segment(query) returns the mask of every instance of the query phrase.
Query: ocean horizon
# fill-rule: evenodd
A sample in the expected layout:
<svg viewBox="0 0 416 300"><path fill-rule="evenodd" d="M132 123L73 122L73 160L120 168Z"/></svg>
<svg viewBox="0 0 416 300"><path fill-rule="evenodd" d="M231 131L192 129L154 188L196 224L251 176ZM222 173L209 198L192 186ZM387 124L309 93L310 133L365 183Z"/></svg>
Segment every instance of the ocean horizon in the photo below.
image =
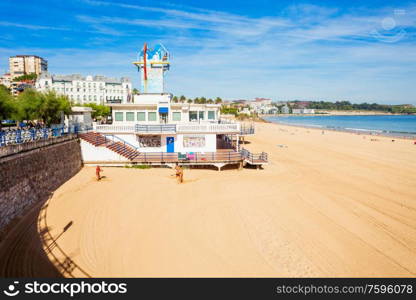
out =
<svg viewBox="0 0 416 300"><path fill-rule="evenodd" d="M334 130L353 131L373 133L393 135L410 136L416 136L416 115L333 115L329 116L315 115L303 116L296 115L292 116L280 116L264 117L265 120L275 123L309 127L330 129Z"/></svg>

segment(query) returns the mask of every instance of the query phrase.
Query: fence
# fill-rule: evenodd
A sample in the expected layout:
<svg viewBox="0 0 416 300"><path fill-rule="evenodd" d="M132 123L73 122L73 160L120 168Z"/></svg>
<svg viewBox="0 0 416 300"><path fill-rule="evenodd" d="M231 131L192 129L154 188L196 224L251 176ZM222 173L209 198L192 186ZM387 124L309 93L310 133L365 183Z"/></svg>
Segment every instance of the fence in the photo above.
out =
<svg viewBox="0 0 416 300"><path fill-rule="evenodd" d="M63 126L62 128L43 128L37 129L33 128L29 129L17 129L4 131L0 131L0 146L4 146L11 145L20 144L32 141L34 141L56 137L62 136L71 133L71 131L65 130Z"/></svg>
<svg viewBox="0 0 416 300"><path fill-rule="evenodd" d="M163 125L142 125L136 124L135 129L136 132L143 133L165 133L163 132L170 133L175 133L176 131L176 126L175 124Z"/></svg>
<svg viewBox="0 0 416 300"><path fill-rule="evenodd" d="M133 125L96 125L96 127L94 128L97 132L104 133L134 133L135 131L135 126Z"/></svg>
<svg viewBox="0 0 416 300"><path fill-rule="evenodd" d="M173 163L177 162L184 163L200 163L223 162L237 162L242 160L242 155L238 152L228 151L230 152L217 152L203 153L199 152L183 153L165 153L161 152L157 153L140 153L133 161L148 163Z"/></svg>
<svg viewBox="0 0 416 300"><path fill-rule="evenodd" d="M177 127L177 132L183 133L187 132L194 133L239 133L240 128L240 124L238 123L234 123L232 124L178 124Z"/></svg>
<svg viewBox="0 0 416 300"><path fill-rule="evenodd" d="M241 125L240 130L240 134L243 135L250 135L255 133L255 129L253 124L249 124L251 125Z"/></svg>
<svg viewBox="0 0 416 300"><path fill-rule="evenodd" d="M268 157L267 153L263 152L259 153L252 153L247 150L243 148L242 148L240 152L244 159L245 160L251 164L256 164L267 163L268 161Z"/></svg>
<svg viewBox="0 0 416 300"><path fill-rule="evenodd" d="M136 146L135 146L121 138L117 136L109 134L104 134L104 137L107 145L108 142L106 142L112 140L112 143L116 143L115 140L116 140L124 145L125 147L128 146L137 151L140 149Z"/></svg>

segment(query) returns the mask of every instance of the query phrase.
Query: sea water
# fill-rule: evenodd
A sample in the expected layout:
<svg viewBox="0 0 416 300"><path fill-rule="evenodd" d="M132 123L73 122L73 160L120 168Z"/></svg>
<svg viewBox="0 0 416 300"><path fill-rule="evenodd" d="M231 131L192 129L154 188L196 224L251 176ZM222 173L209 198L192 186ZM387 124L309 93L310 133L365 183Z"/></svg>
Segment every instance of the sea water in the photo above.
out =
<svg viewBox="0 0 416 300"><path fill-rule="evenodd" d="M265 117L265 119L271 122L302 126L323 128L339 130L356 131L403 136L416 136L416 115L349 115L345 116L325 115L319 115L301 116L295 115L293 116L279 116Z"/></svg>

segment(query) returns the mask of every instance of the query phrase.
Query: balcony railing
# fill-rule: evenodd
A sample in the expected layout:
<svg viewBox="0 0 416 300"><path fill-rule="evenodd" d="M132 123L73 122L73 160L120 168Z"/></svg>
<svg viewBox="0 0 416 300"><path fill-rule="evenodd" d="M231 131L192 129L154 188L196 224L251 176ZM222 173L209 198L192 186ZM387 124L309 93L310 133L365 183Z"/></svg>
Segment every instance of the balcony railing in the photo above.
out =
<svg viewBox="0 0 416 300"><path fill-rule="evenodd" d="M240 133L240 123L226 124L217 124L207 123L205 124L171 124L149 125L143 125L139 124L131 125L96 125L95 130L101 133L151 133L155 134L170 133Z"/></svg>
<svg viewBox="0 0 416 300"><path fill-rule="evenodd" d="M136 124L135 129L136 132L141 133L176 133L176 126L175 124L153 125L142 125Z"/></svg>
<svg viewBox="0 0 416 300"><path fill-rule="evenodd" d="M104 133L134 133L135 131L135 126L133 125L96 125L96 127L94 128L97 132Z"/></svg>
<svg viewBox="0 0 416 300"><path fill-rule="evenodd" d="M233 124L178 124L177 127L177 132L182 133L192 132L192 133L196 132L201 133L239 133L240 129L240 125L239 123L235 123Z"/></svg>

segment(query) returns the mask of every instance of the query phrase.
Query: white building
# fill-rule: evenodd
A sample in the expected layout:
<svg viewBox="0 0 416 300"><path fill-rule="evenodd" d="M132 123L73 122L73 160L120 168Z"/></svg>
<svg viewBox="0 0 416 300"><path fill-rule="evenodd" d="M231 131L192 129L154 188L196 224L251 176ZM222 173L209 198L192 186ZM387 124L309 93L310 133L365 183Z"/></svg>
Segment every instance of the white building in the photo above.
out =
<svg viewBox="0 0 416 300"><path fill-rule="evenodd" d="M48 73L42 73L38 78L36 82L35 88L40 91L48 91L53 90L62 95L66 95L75 103L82 104L93 103L97 104L114 103L126 103L131 101L132 84L128 78L123 77L119 79L109 78L102 76L88 76L84 77L78 74L68 75L52 75Z"/></svg>
<svg viewBox="0 0 416 300"><path fill-rule="evenodd" d="M301 109L292 109L292 113L295 114L315 114L315 110L313 109L308 109L305 108Z"/></svg>
<svg viewBox="0 0 416 300"><path fill-rule="evenodd" d="M272 109L273 111L274 106L272 105L272 101L271 99L261 98L257 98L253 101L250 101L249 104L251 110L256 113L263 114L269 114Z"/></svg>
<svg viewBox="0 0 416 300"><path fill-rule="evenodd" d="M0 77L0 84L1 84L7 87L8 88L10 88L11 87L12 79L10 74L7 73L1 76Z"/></svg>
<svg viewBox="0 0 416 300"><path fill-rule="evenodd" d="M216 165L219 169L224 165L234 163L242 163L245 158L250 159L250 164L263 164L267 162L267 154L253 155L245 151L240 151L238 140L242 132L239 123L220 121L220 104L173 103L172 95L164 91L164 73L168 70L169 60L169 54L163 46L158 46L153 49L149 49L145 46L139 55L138 61L134 62L141 74L141 82L142 89L150 92L133 96L133 101L123 101L119 103L107 103L112 109L112 125L95 125L92 131L81 134L81 146L84 162L89 163L99 162L116 163L161 164L207 164Z"/></svg>
<svg viewBox="0 0 416 300"><path fill-rule="evenodd" d="M290 110L288 106L287 105L286 103L284 106L282 106L280 110L282 114L289 114L290 112Z"/></svg>

